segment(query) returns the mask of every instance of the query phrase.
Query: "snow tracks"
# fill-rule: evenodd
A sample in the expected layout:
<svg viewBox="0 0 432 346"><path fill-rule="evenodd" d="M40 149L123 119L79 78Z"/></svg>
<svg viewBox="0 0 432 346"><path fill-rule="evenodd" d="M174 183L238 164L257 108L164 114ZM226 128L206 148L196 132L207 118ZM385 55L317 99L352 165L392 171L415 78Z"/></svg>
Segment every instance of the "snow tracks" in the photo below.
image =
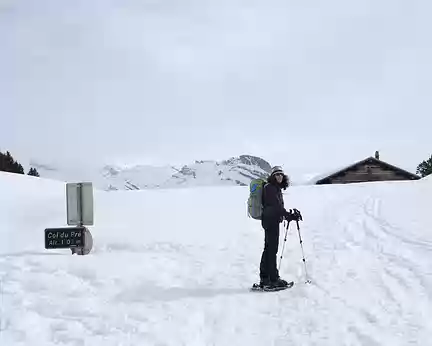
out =
<svg viewBox="0 0 432 346"><path fill-rule="evenodd" d="M381 183L344 186L322 186L290 188L285 195L286 207L300 209L304 217L301 228L307 268L313 284L304 284L304 269L297 231L293 223L290 227L282 264L281 277L295 281L294 287L286 291L257 294L249 292L249 288L257 279L264 235L258 221L247 219L245 212L247 189L237 188L180 190L176 191L98 194L94 251L88 256L72 256L66 251L45 251L30 241L21 250L18 241L0 249L0 273L2 292L0 345L104 345L309 345L427 345L432 334L432 237L428 207L431 203L432 191L417 183ZM20 207L26 218L8 218L8 227L0 227L1 236L12 239L12 234L25 238L34 229L42 235L43 225L63 218L60 213L46 214L41 211L61 209L58 198ZM166 222L167 200L171 218Z"/></svg>

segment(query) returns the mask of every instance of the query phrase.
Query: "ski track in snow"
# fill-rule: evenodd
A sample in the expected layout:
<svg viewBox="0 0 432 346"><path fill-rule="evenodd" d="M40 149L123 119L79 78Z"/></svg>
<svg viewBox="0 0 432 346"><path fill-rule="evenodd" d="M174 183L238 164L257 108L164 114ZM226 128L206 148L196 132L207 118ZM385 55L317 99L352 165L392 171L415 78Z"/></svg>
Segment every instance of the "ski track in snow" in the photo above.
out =
<svg viewBox="0 0 432 346"><path fill-rule="evenodd" d="M245 219L244 211L245 189L212 190L222 203L209 201L208 191L172 192L171 201L182 215L202 204L202 217L192 222L178 218L175 225L158 223L159 211L170 192L163 192L160 199L146 205L147 193L105 194L96 197L99 226L94 226L95 248L90 256L71 256L65 251L45 251L39 247L8 250L0 247L0 276L3 288L0 345L264 345L426 345L432 333L432 236L415 229L408 231L400 219L409 204L415 209L415 195L410 195L405 185L391 189L382 184L347 188L293 189L285 196L287 207L298 207L306 218L301 227L308 272L312 280L310 285L304 283L304 268L295 225L290 226L281 269L282 277L296 280L294 287L286 291L270 293L252 293L247 290L257 278L263 238L259 223ZM211 203L211 211L218 210L218 219L208 223L210 213L206 208ZM393 194L406 199L403 206L393 201ZM188 193L195 196L182 206L176 198L189 198ZM143 211L153 218L148 222L140 217ZM15 222L21 227L25 222L21 219ZM281 227L281 250L284 232ZM152 198L159 197L155 191Z"/></svg>

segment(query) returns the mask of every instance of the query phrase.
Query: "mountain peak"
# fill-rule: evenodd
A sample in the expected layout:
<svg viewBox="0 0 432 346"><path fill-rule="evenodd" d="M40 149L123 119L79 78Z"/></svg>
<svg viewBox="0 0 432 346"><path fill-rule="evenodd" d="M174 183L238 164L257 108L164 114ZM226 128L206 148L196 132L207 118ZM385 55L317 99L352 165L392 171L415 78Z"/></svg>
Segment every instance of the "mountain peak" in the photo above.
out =
<svg viewBox="0 0 432 346"><path fill-rule="evenodd" d="M38 170L42 177L66 181L91 180L96 188L109 191L116 190L134 190L164 188L174 188L200 186L237 185L244 186L249 184L251 179L267 176L271 169L271 165L265 160L259 157L250 155L241 155L220 161L210 160L195 160L194 162L177 167L173 166L130 165L126 166L112 165L106 165L99 169L89 172L82 172L38 164Z"/></svg>
<svg viewBox="0 0 432 346"><path fill-rule="evenodd" d="M270 172L271 170L271 165L265 160L259 157L250 155L241 155L238 157L233 157L228 160L224 161L228 164L241 164L253 166L256 166L260 168L264 171L266 172Z"/></svg>

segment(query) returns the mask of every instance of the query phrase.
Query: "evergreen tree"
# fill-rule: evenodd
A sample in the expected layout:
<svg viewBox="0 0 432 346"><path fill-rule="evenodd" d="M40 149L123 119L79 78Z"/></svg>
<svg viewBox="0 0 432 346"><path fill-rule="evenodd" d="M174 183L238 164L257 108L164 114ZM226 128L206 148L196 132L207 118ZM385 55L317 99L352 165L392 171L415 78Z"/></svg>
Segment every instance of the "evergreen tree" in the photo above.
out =
<svg viewBox="0 0 432 346"><path fill-rule="evenodd" d="M41 177L40 176L38 172L35 168L30 168L30 171L29 169L28 175L37 177Z"/></svg>
<svg viewBox="0 0 432 346"><path fill-rule="evenodd" d="M14 164L14 172L20 174L24 174L24 169L22 165L20 163L16 162Z"/></svg>
<svg viewBox="0 0 432 346"><path fill-rule="evenodd" d="M8 150L5 154L0 152L0 171L3 171L13 173L24 174L24 169L22 165L18 162L17 161L16 162Z"/></svg>
<svg viewBox="0 0 432 346"><path fill-rule="evenodd" d="M16 169L15 165L15 161L9 151L7 151L6 154L6 171L9 172L14 172L15 168Z"/></svg>
<svg viewBox="0 0 432 346"><path fill-rule="evenodd" d="M431 157L429 159L425 160L419 164L417 168L416 173L421 175L423 177L432 174L432 154Z"/></svg>

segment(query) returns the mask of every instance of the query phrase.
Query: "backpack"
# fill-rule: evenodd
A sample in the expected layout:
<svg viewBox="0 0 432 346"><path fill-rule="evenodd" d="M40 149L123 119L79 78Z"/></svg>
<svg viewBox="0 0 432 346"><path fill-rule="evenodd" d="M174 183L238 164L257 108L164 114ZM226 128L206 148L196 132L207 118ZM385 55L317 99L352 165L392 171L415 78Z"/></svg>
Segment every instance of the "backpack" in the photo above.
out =
<svg viewBox="0 0 432 346"><path fill-rule="evenodd" d="M262 202L262 197L264 186L267 182L266 179L258 178L251 180L249 187L249 195L247 203L248 209L248 216L254 218L252 219L261 220L263 207Z"/></svg>

